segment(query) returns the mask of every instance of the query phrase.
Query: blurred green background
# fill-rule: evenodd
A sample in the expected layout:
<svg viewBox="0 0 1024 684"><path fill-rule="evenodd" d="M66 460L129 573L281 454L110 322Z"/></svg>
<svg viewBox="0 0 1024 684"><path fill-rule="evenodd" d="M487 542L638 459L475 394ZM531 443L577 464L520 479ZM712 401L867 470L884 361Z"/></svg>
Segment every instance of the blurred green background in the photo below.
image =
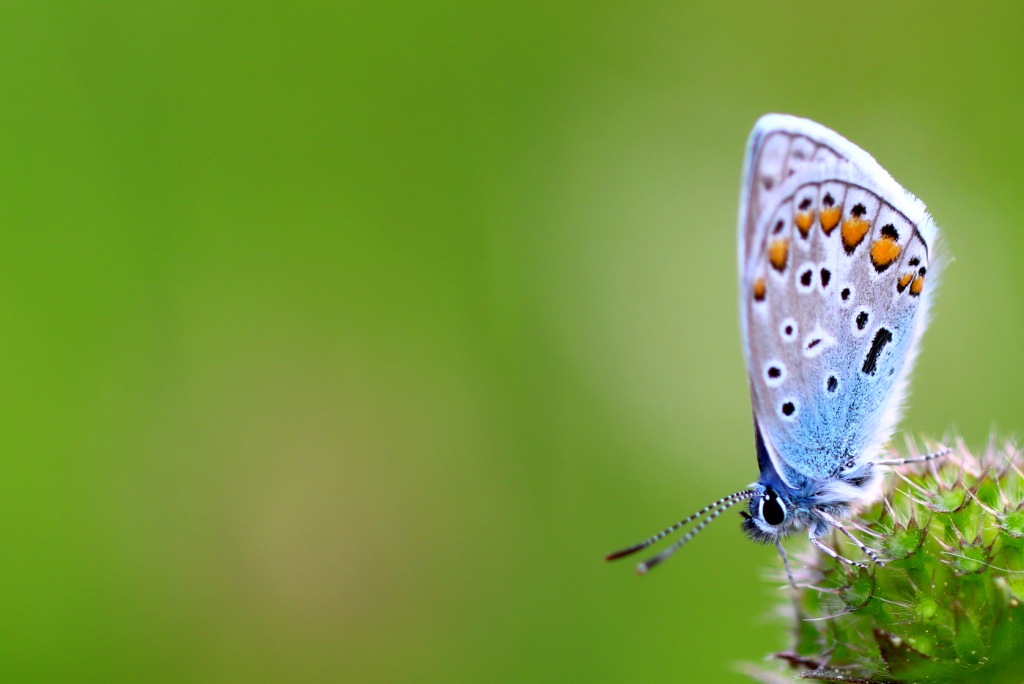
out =
<svg viewBox="0 0 1024 684"><path fill-rule="evenodd" d="M938 438L954 427L973 445L1021 426L1024 231L1020 217L1024 148L1023 10L952 3L767 4L742 2L256 3L6 3L0 11L3 235L0 257L0 426L5 455L0 487L0 660L9 681L597 682L744 681L734 667L787 644L770 617L779 586L762 578L775 553L743 539L731 512L669 564L643 579L601 557L757 477L737 319L735 221L743 143L758 115L776 110L812 117L858 142L930 206L956 259L946 273L915 379L906 431Z"/></svg>

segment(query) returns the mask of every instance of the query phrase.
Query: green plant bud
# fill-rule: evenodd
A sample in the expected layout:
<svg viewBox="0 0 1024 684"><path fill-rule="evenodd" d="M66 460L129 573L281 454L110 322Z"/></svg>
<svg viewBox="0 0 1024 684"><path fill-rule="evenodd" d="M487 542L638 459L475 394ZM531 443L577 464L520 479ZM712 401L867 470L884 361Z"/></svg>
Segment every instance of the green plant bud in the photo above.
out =
<svg viewBox="0 0 1024 684"><path fill-rule="evenodd" d="M775 669L747 669L759 681L777 682L796 677L814 681L876 683L947 682L997 684L1024 683L1024 459L1013 445L992 442L981 453L972 453L960 443L942 461L896 468L887 481L883 499L854 515L851 527L884 561L867 569L853 568L822 553L800 538L788 541L797 587L789 591L787 614L793 639L792 651L775 654ZM844 557L869 562L851 541L837 533L822 540Z"/></svg>

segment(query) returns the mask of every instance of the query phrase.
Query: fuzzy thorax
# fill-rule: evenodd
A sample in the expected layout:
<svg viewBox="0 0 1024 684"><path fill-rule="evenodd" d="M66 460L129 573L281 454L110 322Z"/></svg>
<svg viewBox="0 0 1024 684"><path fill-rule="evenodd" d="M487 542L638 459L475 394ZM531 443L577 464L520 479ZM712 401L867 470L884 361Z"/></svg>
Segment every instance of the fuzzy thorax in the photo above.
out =
<svg viewBox="0 0 1024 684"><path fill-rule="evenodd" d="M758 482L750 487L756 493L749 499L748 509L743 515L742 529L755 543L776 544L780 539L800 530L807 529L810 538L817 539L827 534L831 527L830 519L845 519L863 507L878 500L882 493L882 468L869 459L847 462L832 479L824 481L807 478L792 487L775 478L768 482Z"/></svg>

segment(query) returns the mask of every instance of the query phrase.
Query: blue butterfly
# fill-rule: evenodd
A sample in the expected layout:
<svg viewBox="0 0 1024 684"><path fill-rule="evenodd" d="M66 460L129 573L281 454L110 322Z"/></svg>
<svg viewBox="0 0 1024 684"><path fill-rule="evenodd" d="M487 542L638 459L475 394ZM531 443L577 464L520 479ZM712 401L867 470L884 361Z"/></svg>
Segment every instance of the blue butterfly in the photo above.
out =
<svg viewBox="0 0 1024 684"><path fill-rule="evenodd" d="M645 541L607 556L609 561L636 553L695 520L701 522L665 550L637 567L642 574L669 557L719 515L737 503L748 501L742 528L753 541L776 545L794 583L780 539L805 528L811 542L825 553L849 565L867 567L864 563L845 558L820 540L833 528L844 534L873 562L883 563L876 553L855 537L843 523L859 506L880 498L882 467L924 461L946 455L947 449L909 459L885 460L880 457L899 420L920 338L927 325L930 300L938 271L935 251L939 232L923 203L900 186L869 154L834 132L810 120L771 113L757 121L747 144L739 212L739 279L741 326L752 401L759 479L749 487L721 499Z"/></svg>

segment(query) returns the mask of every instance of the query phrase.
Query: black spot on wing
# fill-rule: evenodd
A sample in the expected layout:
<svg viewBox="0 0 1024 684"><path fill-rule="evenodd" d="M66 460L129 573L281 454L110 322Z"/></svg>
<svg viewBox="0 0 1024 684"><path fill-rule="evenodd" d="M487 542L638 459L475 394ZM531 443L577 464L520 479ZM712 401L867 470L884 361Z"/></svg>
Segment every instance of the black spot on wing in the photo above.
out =
<svg viewBox="0 0 1024 684"><path fill-rule="evenodd" d="M869 315L866 311L862 311L857 314L856 319L856 325L859 330L863 330L865 327L869 319Z"/></svg>
<svg viewBox="0 0 1024 684"><path fill-rule="evenodd" d="M879 328L872 341L871 345L862 367L862 373L869 375L874 375L877 369L877 362L884 348L892 339L892 334L887 328Z"/></svg>

